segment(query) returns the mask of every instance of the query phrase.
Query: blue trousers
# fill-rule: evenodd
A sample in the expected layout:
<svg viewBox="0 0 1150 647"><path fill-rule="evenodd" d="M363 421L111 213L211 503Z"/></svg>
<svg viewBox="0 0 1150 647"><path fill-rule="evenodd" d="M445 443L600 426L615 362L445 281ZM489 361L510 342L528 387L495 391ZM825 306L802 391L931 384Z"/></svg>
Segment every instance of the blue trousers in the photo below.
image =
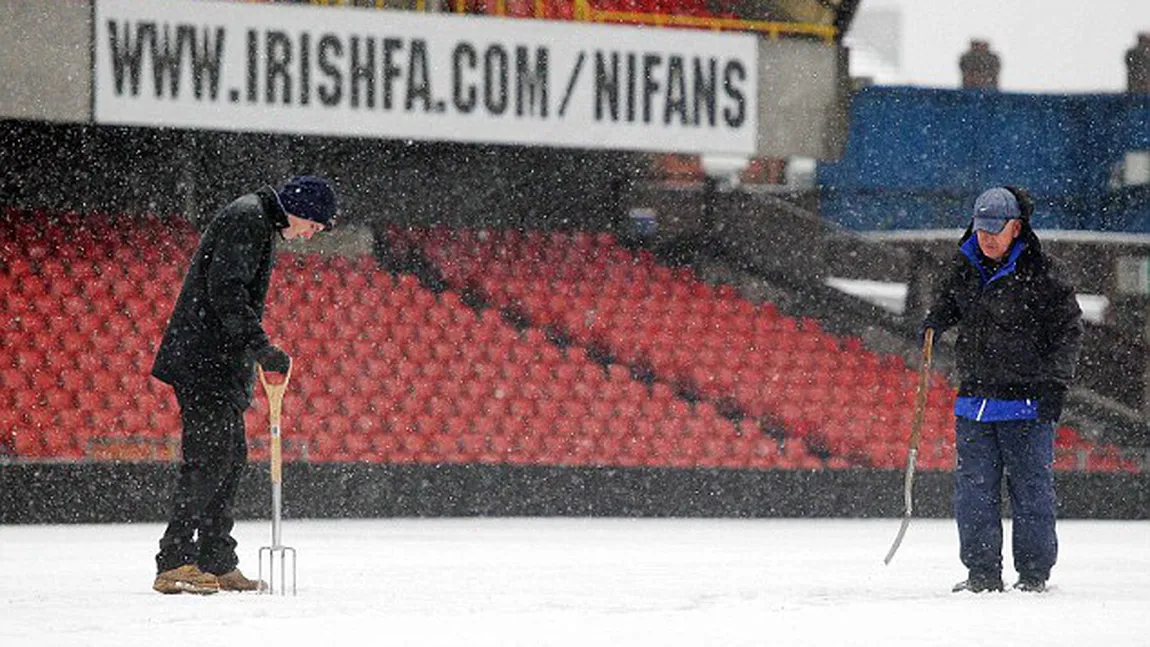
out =
<svg viewBox="0 0 1150 647"><path fill-rule="evenodd" d="M1057 540L1055 530L1056 506L1052 469L1054 424L1032 420L999 422L979 422L957 417L956 428L957 463L954 508L959 532L961 561L972 574L995 576L1001 574L1003 534L1001 518L1001 482L1005 473L1013 517L1012 545L1015 570L1021 575L1046 580L1057 558Z"/></svg>

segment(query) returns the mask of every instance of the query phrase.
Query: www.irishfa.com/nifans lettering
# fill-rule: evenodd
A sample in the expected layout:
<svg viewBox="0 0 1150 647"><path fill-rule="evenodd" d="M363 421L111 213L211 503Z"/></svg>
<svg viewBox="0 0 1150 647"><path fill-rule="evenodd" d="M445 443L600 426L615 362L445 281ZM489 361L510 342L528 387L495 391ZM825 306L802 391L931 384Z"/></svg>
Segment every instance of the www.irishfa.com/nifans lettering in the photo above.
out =
<svg viewBox="0 0 1150 647"><path fill-rule="evenodd" d="M227 27L109 19L107 25L108 49L115 95L133 97L147 92L160 99L286 106L322 105L374 111L506 115L544 120L564 116L576 96L590 98L593 117L598 122L672 124L689 127L741 126L748 116L748 70L739 58L601 49L580 50L571 65L559 70L547 45L530 46L460 40L451 44L447 57L439 57L427 39L396 36L351 35L248 29L235 36ZM238 37L243 41L242 82L227 86L228 39ZM436 85L435 66L447 66L447 81ZM589 83L590 92L575 92L579 83Z"/></svg>

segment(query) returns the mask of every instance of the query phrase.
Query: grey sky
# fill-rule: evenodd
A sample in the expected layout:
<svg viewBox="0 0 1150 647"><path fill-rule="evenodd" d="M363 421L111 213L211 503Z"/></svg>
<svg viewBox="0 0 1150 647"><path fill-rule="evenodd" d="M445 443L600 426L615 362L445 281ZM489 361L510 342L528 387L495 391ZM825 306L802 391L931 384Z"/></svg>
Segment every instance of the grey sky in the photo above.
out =
<svg viewBox="0 0 1150 647"><path fill-rule="evenodd" d="M970 39L986 39L1002 60L1000 88L1012 92L1123 92L1126 85L1125 52L1136 43L1138 32L1150 32L1150 0L862 0L856 22L859 32L848 34L847 42L858 51L852 58L852 75L873 77L878 84L953 88L959 85L958 57L967 49Z"/></svg>

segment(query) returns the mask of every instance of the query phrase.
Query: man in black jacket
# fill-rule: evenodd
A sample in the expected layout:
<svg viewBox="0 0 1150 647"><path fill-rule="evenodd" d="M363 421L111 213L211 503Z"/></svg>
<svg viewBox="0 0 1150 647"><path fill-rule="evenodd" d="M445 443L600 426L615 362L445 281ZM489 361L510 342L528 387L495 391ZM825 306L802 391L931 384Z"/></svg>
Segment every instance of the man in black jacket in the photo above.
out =
<svg viewBox="0 0 1150 647"><path fill-rule="evenodd" d="M957 461L954 505L960 538L960 555L969 577L954 587L955 592L1002 590L1002 525L1000 515L1000 485L1005 469L1013 516L1013 559L1019 579L1014 588L1027 591L1042 591L1056 560L1055 497L1052 471L1054 430L1061 413L1065 393L1074 376L1082 335L1081 313L1073 290L1052 258L1045 254L1029 223L1034 204L1024 189L998 186L985 192L976 199L972 223L964 235L949 274L944 279L922 326L941 332L957 324L956 358L960 385L955 407Z"/></svg>
<svg viewBox="0 0 1150 647"><path fill-rule="evenodd" d="M292 178L279 192L268 186L234 200L217 214L204 232L187 273L153 365L152 375L173 387L181 409L182 457L169 523L160 543L154 589L162 593L213 593L219 590L259 590L264 583L248 579L237 568L236 542L230 534L234 523L232 509L240 474L248 459L243 414L253 397L255 362L270 374L286 373L291 363L288 354L271 343L262 326L262 316L275 259L275 237L308 239L333 224L336 210L335 195L326 181L310 175Z"/></svg>

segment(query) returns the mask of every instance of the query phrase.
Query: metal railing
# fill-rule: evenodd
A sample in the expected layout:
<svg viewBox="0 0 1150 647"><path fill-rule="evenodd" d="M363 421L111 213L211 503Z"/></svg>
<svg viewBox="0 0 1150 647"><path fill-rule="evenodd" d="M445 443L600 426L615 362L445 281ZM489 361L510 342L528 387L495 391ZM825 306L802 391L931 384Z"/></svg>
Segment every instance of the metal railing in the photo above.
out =
<svg viewBox="0 0 1150 647"><path fill-rule="evenodd" d="M572 7L572 20L579 22L606 23L617 23L664 27L679 27L725 31L739 31L760 33L770 38L785 36L815 37L829 44L834 42L838 30L832 25L808 23L769 21L718 16L695 16L636 11L620 11L600 9L592 6L589 0L570 0ZM325 6L349 6L400 9L429 10L429 0L307 0L310 4ZM531 17L538 19L557 18L547 9L554 4L545 0L533 0ZM505 17L509 15L507 0L493 0L482 14ZM449 0L449 10L454 13L477 13L467 0Z"/></svg>

